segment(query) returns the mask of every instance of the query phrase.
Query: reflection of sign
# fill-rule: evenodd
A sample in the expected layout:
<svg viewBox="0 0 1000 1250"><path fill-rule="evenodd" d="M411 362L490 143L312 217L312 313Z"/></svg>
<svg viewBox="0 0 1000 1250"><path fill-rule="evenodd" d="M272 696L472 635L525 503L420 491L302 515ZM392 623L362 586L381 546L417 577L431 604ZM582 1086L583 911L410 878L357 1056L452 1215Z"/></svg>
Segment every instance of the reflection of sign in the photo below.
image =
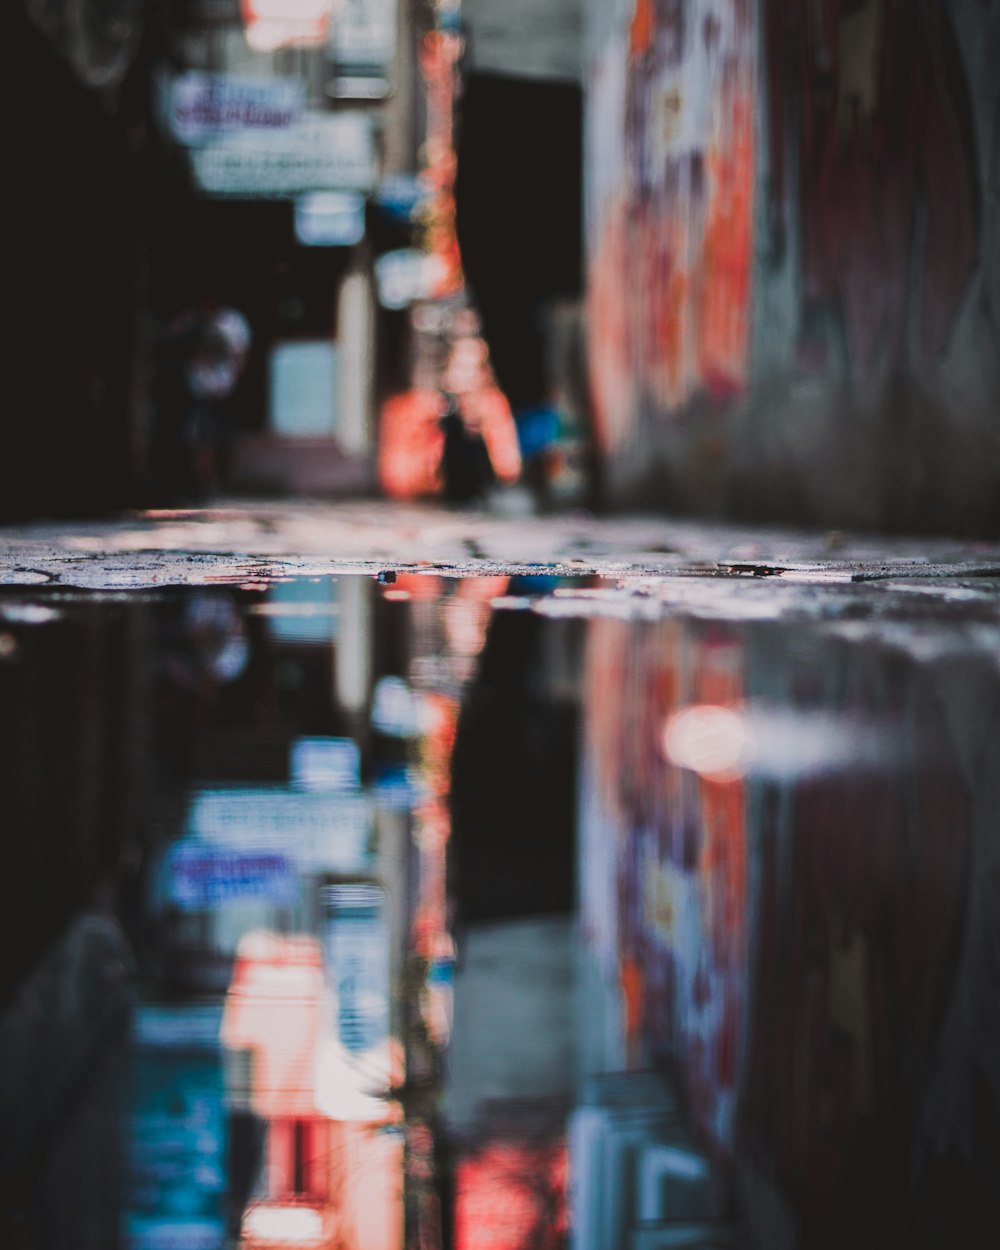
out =
<svg viewBox="0 0 1000 1250"><path fill-rule="evenodd" d="M127 1243L132 1250L215 1250L224 1242L227 1144L223 1070L218 1043L221 1012L214 1008L209 1019L203 1009L164 1009L145 1006L137 1012L137 1034L156 1041L139 1046L132 1061L131 1137L129 1159ZM192 1016L187 1029L185 1015Z"/></svg>
<svg viewBox="0 0 1000 1250"><path fill-rule="evenodd" d="M282 198L313 190L369 190L377 178L371 119L354 113L329 115L307 115L296 125L284 130L242 132L217 138L192 152L195 181L203 192L216 195L261 198Z"/></svg>
<svg viewBox="0 0 1000 1250"><path fill-rule="evenodd" d="M292 745L290 754L291 778L294 785L304 790L317 791L356 791L360 784L360 750L352 738L307 737L296 740Z"/></svg>
<svg viewBox="0 0 1000 1250"><path fill-rule="evenodd" d="M341 98L378 98L389 93L396 38L396 0L343 0L331 28L328 50L333 67L333 76L329 90L331 95Z"/></svg>
<svg viewBox="0 0 1000 1250"><path fill-rule="evenodd" d="M372 805L368 795L298 792L277 787L203 791L193 799L187 830L193 836L229 849L279 851L288 856L299 870L350 872L361 870L367 861L367 845Z"/></svg>
<svg viewBox="0 0 1000 1250"><path fill-rule="evenodd" d="M311 192L297 198L295 204L295 232L297 241L304 246L352 246L362 239L365 230L364 199L360 194L349 192Z"/></svg>
<svg viewBox="0 0 1000 1250"><path fill-rule="evenodd" d="M213 1004L175 1006L143 1006L135 1013L132 1023L132 1036L134 1045L155 1048L215 1051L219 1044L222 1016L221 1008Z"/></svg>
<svg viewBox="0 0 1000 1250"><path fill-rule="evenodd" d="M356 883L324 887L323 900L327 918L324 930L324 954L328 974L336 993L339 1041L347 1051L355 1053L369 1051L385 1042L388 1036L388 953L383 890L373 884Z"/></svg>
<svg viewBox="0 0 1000 1250"><path fill-rule="evenodd" d="M178 844L171 849L169 864L169 887L171 899L184 910L204 910L231 899L257 898L277 902L289 902L295 895L295 879L287 856L275 851L257 851L231 850L189 841Z"/></svg>
<svg viewBox="0 0 1000 1250"><path fill-rule="evenodd" d="M171 134L182 143L196 143L225 134L248 130L282 130L293 124L302 112L305 100L305 85L302 79L291 77L249 78L192 71L178 76L170 84L168 94L168 123Z"/></svg>

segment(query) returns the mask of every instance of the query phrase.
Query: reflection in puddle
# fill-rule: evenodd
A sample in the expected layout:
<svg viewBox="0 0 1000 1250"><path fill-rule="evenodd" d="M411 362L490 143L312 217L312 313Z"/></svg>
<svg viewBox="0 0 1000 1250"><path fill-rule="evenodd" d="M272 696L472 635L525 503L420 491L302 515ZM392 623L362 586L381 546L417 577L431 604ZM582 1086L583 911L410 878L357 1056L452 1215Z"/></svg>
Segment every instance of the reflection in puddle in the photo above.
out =
<svg viewBox="0 0 1000 1250"><path fill-rule="evenodd" d="M929 596L900 595L889 630L844 631L842 612L793 621L754 605L739 619L739 589L727 586L715 620L706 588L690 584L691 615L672 601L591 613L610 593L539 577L450 579L402 572L393 578L327 577L115 596L17 590L0 600L1 762L9 805L0 1022L0 1246L109 1250L329 1247L336 1250L710 1247L945 1246L997 1244L1000 1062L996 972L1000 740L996 626L984 619L964 633Z"/></svg>

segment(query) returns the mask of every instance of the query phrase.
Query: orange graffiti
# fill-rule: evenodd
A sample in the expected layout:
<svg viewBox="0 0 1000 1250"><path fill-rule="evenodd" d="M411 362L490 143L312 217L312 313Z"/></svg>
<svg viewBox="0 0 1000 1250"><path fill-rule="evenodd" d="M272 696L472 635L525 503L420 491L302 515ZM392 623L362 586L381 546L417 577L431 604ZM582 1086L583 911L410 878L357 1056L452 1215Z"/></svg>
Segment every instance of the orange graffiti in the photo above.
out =
<svg viewBox="0 0 1000 1250"><path fill-rule="evenodd" d="M655 24L655 15L653 5L653 0L636 0L635 6L629 32L631 52L633 56L642 55L648 51L652 43Z"/></svg>
<svg viewBox="0 0 1000 1250"><path fill-rule="evenodd" d="M708 392L717 398L739 390L745 382L749 319L751 240L751 203L753 179L753 129L751 96L737 92L731 106L726 145L713 145L707 162L713 189L702 246L699 321L699 373Z"/></svg>

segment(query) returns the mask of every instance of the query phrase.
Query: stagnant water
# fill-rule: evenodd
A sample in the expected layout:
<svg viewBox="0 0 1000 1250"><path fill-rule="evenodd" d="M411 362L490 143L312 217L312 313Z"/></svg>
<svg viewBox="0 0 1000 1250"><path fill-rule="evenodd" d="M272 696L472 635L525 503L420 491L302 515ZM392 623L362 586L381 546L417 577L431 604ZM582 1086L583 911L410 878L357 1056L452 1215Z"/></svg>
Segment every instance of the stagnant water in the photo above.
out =
<svg viewBox="0 0 1000 1250"><path fill-rule="evenodd" d="M662 1250L666 1247L1000 1246L1000 636L994 586L787 588L692 578L665 590L581 580L388 574L118 593L11 589L0 596L0 772L4 797L0 965L0 1247L66 1250L215 1250L219 1247L460 1250Z"/></svg>

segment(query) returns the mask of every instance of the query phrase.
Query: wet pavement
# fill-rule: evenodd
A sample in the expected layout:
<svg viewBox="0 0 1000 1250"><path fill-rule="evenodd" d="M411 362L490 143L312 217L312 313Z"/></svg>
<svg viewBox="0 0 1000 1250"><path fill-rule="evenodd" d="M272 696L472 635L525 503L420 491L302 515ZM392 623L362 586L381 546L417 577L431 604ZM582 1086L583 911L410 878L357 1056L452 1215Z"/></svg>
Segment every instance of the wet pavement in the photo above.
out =
<svg viewBox="0 0 1000 1250"><path fill-rule="evenodd" d="M650 519L530 518L368 504L253 506L129 517L110 525L21 527L0 533L0 773L8 800L0 1003L0 1246L81 1249L263 1247L657 1250L667 1247L995 1246L1000 1238L1000 546L737 530Z"/></svg>
<svg viewBox="0 0 1000 1250"><path fill-rule="evenodd" d="M528 501L513 491L500 495L491 513L370 501L330 504L229 503L210 509L135 513L111 523L43 523L0 528L0 584L59 584L97 589L244 580L257 576L379 572L382 568L470 575L537 571L575 575L593 572L630 574L719 573L748 577L776 572L802 577L875 578L897 575L981 575L1000 569L1000 544L934 537L906 538L867 537L835 531L812 533L667 520L661 517L597 518L584 512L537 517L524 514Z"/></svg>

